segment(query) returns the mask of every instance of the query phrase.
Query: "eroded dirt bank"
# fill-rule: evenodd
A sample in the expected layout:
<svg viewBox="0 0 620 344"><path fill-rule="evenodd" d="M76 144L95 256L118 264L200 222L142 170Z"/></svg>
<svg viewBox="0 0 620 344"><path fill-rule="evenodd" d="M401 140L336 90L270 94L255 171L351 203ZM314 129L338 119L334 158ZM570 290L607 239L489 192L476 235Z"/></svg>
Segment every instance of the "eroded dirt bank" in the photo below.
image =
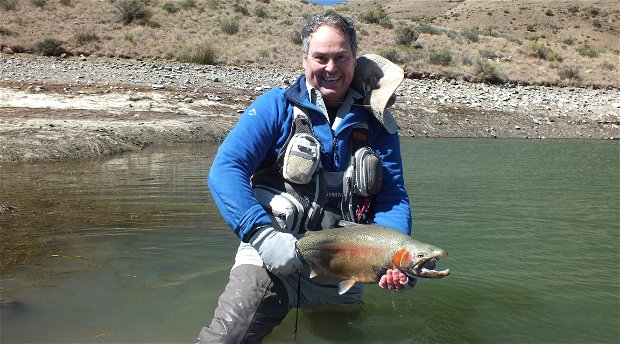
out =
<svg viewBox="0 0 620 344"><path fill-rule="evenodd" d="M0 163L18 163L89 157L139 149L154 143L217 141L223 138L246 106L267 89L278 86L285 87L294 81L301 70L269 70L112 60L80 60L8 57L4 55L0 60ZM616 89L557 88L533 86L494 86L467 83L459 80L416 80L406 79L398 90L398 101L394 108L403 136L430 137L549 138L617 139L620 135L620 91Z"/></svg>

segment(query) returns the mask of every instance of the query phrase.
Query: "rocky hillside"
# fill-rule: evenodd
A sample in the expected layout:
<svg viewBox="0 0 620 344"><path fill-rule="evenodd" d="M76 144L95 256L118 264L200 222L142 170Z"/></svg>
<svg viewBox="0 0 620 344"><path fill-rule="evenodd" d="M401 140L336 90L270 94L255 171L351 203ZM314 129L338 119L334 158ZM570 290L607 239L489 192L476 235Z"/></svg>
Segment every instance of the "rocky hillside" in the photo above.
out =
<svg viewBox="0 0 620 344"><path fill-rule="evenodd" d="M312 14L327 10L336 10L354 19L358 25L361 53L379 53L402 65L411 77L443 77L491 83L514 82L524 84L612 87L620 87L619 47L620 13L617 0L389 0L385 1L353 0L335 6L327 7L296 0L79 0L0 0L0 49L3 54L28 54L73 56L87 58L106 57L265 68L299 66L299 29Z"/></svg>

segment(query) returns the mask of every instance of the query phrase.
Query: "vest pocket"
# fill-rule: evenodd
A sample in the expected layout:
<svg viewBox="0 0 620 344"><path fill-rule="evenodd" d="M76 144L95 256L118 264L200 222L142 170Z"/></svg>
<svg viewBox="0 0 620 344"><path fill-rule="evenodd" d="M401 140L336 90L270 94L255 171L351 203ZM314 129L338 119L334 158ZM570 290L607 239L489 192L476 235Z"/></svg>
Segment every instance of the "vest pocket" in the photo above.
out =
<svg viewBox="0 0 620 344"><path fill-rule="evenodd" d="M274 188L262 185L256 185L253 190L255 197L272 218L274 228L283 232L288 232L295 235L299 234L301 225L303 222L304 209L301 203L296 198L291 195Z"/></svg>
<svg viewBox="0 0 620 344"><path fill-rule="evenodd" d="M320 163L321 144L317 138L312 135L304 133L295 133L287 146L283 161L283 177L289 182L297 184L305 184L309 183L317 170Z"/></svg>
<svg viewBox="0 0 620 344"><path fill-rule="evenodd" d="M354 192L359 195L366 197L374 195L378 193L382 187L383 171L382 161L378 155L374 153L372 149L368 147L364 147L357 151L354 156Z"/></svg>

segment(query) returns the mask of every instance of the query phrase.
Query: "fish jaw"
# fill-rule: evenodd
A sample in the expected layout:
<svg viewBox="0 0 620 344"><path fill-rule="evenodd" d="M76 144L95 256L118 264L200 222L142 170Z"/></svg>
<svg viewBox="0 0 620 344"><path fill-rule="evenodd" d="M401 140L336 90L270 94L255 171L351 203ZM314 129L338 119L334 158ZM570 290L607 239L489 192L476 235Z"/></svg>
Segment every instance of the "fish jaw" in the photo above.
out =
<svg viewBox="0 0 620 344"><path fill-rule="evenodd" d="M420 252L416 254L412 250L405 248L401 248L394 253L392 260L395 268L399 269L409 277L412 278L433 278L437 279L445 277L451 273L450 269L440 270L436 270L437 262L448 255L447 251L437 248L433 248L425 253Z"/></svg>

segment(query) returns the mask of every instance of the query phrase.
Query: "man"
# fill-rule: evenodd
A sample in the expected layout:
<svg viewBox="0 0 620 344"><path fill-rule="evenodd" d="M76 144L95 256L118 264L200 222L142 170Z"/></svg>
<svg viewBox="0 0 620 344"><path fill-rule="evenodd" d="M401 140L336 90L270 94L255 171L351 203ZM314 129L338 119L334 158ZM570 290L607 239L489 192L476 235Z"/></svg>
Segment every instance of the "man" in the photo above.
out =
<svg viewBox="0 0 620 344"><path fill-rule="evenodd" d="M378 56L356 59L357 41L353 23L338 13L315 15L302 30L302 49L304 74L287 89L274 89L259 97L245 112L219 149L208 178L210 190L225 220L241 241L227 287L221 296L211 324L203 328L199 337L199 342L258 342L280 323L292 307L313 307L358 304L362 302L362 287L356 285L342 295L338 295L337 281L319 277L311 279L295 247L295 241L307 231L336 227L341 219L356 222L375 223L411 234L411 213L407 193L404 187L400 146L396 123L386 107L393 103L392 93L402 80L402 68L390 73L386 66L394 65ZM379 286L395 290L403 290L412 287L414 283L398 270L390 271L380 279ZM395 75L396 82L382 84Z"/></svg>

